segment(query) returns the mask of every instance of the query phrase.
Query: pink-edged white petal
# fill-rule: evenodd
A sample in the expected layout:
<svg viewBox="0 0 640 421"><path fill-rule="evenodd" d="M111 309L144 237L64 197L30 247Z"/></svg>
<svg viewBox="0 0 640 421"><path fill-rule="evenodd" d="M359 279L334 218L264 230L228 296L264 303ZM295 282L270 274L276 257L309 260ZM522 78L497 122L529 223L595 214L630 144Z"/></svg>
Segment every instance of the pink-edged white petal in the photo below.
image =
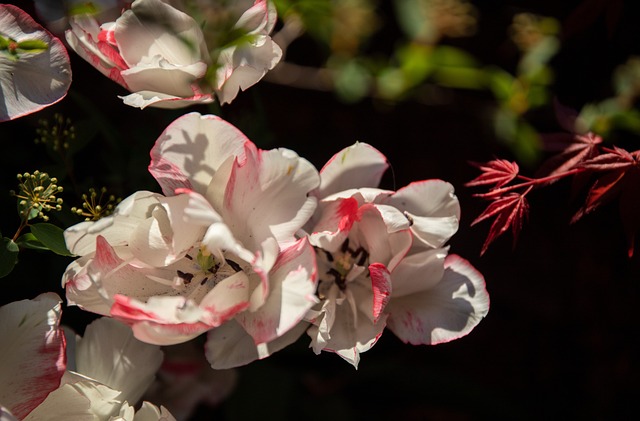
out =
<svg viewBox="0 0 640 421"><path fill-rule="evenodd" d="M237 128L216 116L210 115L203 116L198 113L189 113L177 119L167 127L158 139L151 151L151 163L148 169L160 185L167 196L173 195L176 189L183 188L194 190L201 194L205 194L213 176L219 167L230 157L237 157L241 164L245 159L245 144L251 143Z"/></svg>
<svg viewBox="0 0 640 421"><path fill-rule="evenodd" d="M120 75L121 71L129 67L122 58L117 48L106 40L110 37L102 36L105 32L99 25L94 16L80 14L72 17L69 21L70 29L65 32L66 39L71 48L81 57L92 65L104 75L126 88L128 87Z"/></svg>
<svg viewBox="0 0 640 421"><path fill-rule="evenodd" d="M259 81L266 73L277 65L282 57L282 50L268 35L273 29L277 20L276 8L272 1L264 0L257 0L251 5L246 2L237 2L229 7L239 12L250 5L249 9L245 9L234 26L235 30L246 34L250 41L235 44L222 50L218 56L216 76L216 94L221 104L230 103L237 95L240 90L245 90Z"/></svg>
<svg viewBox="0 0 640 421"><path fill-rule="evenodd" d="M32 19L26 12L15 6L3 3L0 7L0 26L3 38L8 38L9 45L6 50L0 51L0 121L11 120L40 110L61 100L65 96L70 85L72 76L69 58L65 48L61 41L52 35ZM44 51L23 51L19 49L19 43L27 41L39 41L48 45ZM10 51L15 41L17 49L14 56Z"/></svg>
<svg viewBox="0 0 640 421"><path fill-rule="evenodd" d="M359 142L344 149L332 157L320 171L321 177L321 185L317 192L318 197L323 198L335 193L352 188L377 187L383 174L389 165L385 156L376 149L365 143Z"/></svg>
<svg viewBox="0 0 640 421"><path fill-rule="evenodd" d="M429 290L397 298L393 298L386 308L389 314L388 326L402 341L416 345L421 344L431 345L450 341L466 335L475 327L488 312L489 308L489 298L482 275L465 260L455 255L451 255L446 258L444 275L440 282L435 285Z"/></svg>
<svg viewBox="0 0 640 421"><path fill-rule="evenodd" d="M77 305L86 310L108 316L114 299L114 295L119 294L134 297L140 300L145 300L150 297L155 296L173 295L177 292L171 282L175 276L175 269L153 269L145 270L131 266L125 261L120 258L114 249L103 237L99 236L96 239L96 250L95 255L82 258L70 264L63 277L63 283L67 292L67 300L70 305Z"/></svg>
<svg viewBox="0 0 640 421"><path fill-rule="evenodd" d="M212 368L218 370L232 368L248 364L256 360L265 358L293 343L302 335L309 325L308 323L302 322L296 325L291 329L271 342L256 345L252 337L234 319L211 331L207 334L207 341L205 347L205 354L207 359L210 363Z"/></svg>
<svg viewBox="0 0 640 421"><path fill-rule="evenodd" d="M413 183L403 188L383 202L396 207L401 211L405 212L412 222L411 229L415 236L417 241L431 247L440 247L445 244L458 229L460 214L460 207L452 185L441 180L427 180Z"/></svg>
<svg viewBox="0 0 640 421"><path fill-rule="evenodd" d="M88 325L82 338L78 342L76 348L76 371L119 392L115 398L121 402L126 401L133 405L137 402L153 380L156 372L162 363L163 355L158 346L148 344L135 339L129 327L115 320L107 318L101 318Z"/></svg>
<svg viewBox="0 0 640 421"><path fill-rule="evenodd" d="M315 168L307 161L299 157L295 152L285 149L275 149L268 151L257 151L257 153L247 153L246 163L234 165L225 190L224 198L209 198L218 202L222 199L222 203L218 204L219 208L214 204L237 239L250 249L255 250L262 241L271 237L276 239L278 243L285 246L294 242L294 234L304 225L314 212L316 205L316 199L306 195L319 184L319 176Z"/></svg>
<svg viewBox="0 0 640 421"><path fill-rule="evenodd" d="M229 103L233 101L240 90L244 91L261 80L267 72L275 67L281 59L283 54L281 48L267 36L263 36L261 40L261 45L236 46L230 47L222 51L218 58L218 68L216 72L216 81L217 83L216 94L221 104Z"/></svg>
<svg viewBox="0 0 640 421"><path fill-rule="evenodd" d="M63 331L59 327L61 312L61 300L55 293L45 293L32 300L17 301L0 307L0 335L3 339L0 343L0 401L15 417L22 419L45 400L48 394L57 388L66 367L65 344Z"/></svg>
<svg viewBox="0 0 640 421"><path fill-rule="evenodd" d="M236 316L236 320L240 323L248 334L252 336L256 344L271 342L291 329L300 322L311 307L318 302L315 295L317 280L315 252L305 237L295 244L284 250L278 255L278 259L269 274L270 291L263 305L254 312L244 312Z"/></svg>

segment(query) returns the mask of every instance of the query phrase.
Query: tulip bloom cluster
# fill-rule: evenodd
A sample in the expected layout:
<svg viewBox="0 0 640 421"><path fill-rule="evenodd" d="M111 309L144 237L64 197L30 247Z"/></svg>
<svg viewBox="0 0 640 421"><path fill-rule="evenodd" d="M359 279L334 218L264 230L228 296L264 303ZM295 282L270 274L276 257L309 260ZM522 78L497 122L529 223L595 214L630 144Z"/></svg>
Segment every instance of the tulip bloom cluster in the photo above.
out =
<svg viewBox="0 0 640 421"><path fill-rule="evenodd" d="M76 52L102 73L133 93L122 98L126 104L136 107L180 108L195 103L211 103L216 96L222 104L232 102L240 89L244 90L256 83L279 62L282 52L269 36L276 22L276 13L273 4L268 0L248 1L237 1L217 13L210 4L195 2L196 10L202 15L202 22L198 22L188 13L189 2L162 0L136 0L114 22L99 22L94 15L74 15L70 20L71 29L66 32L66 40Z"/></svg>
<svg viewBox="0 0 640 421"><path fill-rule="evenodd" d="M333 351L357 367L360 354L373 346L386 326L404 341L413 344L439 344L466 335L488 313L489 301L482 276L465 259L449 254L446 243L458 228L459 206L451 185L438 179L416 182L395 192L376 188L388 165L385 157L371 146L360 142L338 153L319 172L307 161L288 149L260 150L232 125L215 116L192 113L178 118L161 134L151 152L150 171L162 188L163 194L140 191L123 200L112 215L95 222L83 222L66 230L65 237L69 251L81 257L70 265L62 278L69 302L90 311L115 318L131 326L137 339L159 345L183 343L207 331L206 355L213 368L230 368L263 358L295 341L307 331L314 352Z"/></svg>

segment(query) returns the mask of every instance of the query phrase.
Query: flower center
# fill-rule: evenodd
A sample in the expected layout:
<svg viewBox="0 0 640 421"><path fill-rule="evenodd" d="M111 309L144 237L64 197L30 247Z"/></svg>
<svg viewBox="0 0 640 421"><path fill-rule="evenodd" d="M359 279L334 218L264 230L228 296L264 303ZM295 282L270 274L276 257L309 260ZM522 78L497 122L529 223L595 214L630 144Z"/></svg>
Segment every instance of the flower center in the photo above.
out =
<svg viewBox="0 0 640 421"><path fill-rule="evenodd" d="M176 270L176 274L179 279L178 282L188 288L192 283L197 285L194 289L199 289L209 282L211 288L224 279L237 273L246 270L230 256L220 253L216 256L203 245L197 248L197 254L195 249L185 256L186 259L193 262L183 270ZM195 259L192 255L195 254Z"/></svg>
<svg viewBox="0 0 640 421"><path fill-rule="evenodd" d="M356 278L357 276L366 271L366 276L370 276L367 269L369 254L362 246L350 247L348 237L339 250L333 253L328 252L322 249L317 249L319 255L325 257L320 259L325 265L324 273L327 274L320 281L326 285L328 283L337 285L340 290L344 291L348 282Z"/></svg>

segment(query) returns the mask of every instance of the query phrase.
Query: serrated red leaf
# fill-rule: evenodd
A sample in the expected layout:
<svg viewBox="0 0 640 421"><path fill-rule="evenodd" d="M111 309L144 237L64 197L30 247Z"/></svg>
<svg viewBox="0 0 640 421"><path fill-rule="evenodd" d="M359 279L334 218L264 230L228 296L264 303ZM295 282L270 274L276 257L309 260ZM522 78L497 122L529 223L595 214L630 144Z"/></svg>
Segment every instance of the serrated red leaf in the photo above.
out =
<svg viewBox="0 0 640 421"><path fill-rule="evenodd" d="M471 224L472 225L495 216L496 218L492 224L480 254L484 254L492 242L511 227L514 238L514 247L517 240L518 235L522 228L523 222L528 215L528 211L529 205L524 196L531 190L531 187L522 194L514 193L509 193L504 196L497 199L489 205L485 211L474 220Z"/></svg>
<svg viewBox="0 0 640 421"><path fill-rule="evenodd" d="M576 213L572 219L572 223L578 220L583 216L591 212L603 204L608 203L622 192L626 194L625 190L637 190L638 184L627 182L628 177L635 180L637 174L640 169L638 161L640 151L636 151L631 153L621 148L615 147L612 149L604 149L607 153L594 158L582 164L582 166L587 169L594 171L602 171L606 173L598 178L591 187L588 193L584 206Z"/></svg>
<svg viewBox="0 0 640 421"><path fill-rule="evenodd" d="M471 163L481 170L483 174L481 174L473 180L464 185L468 187L487 185L495 185L495 189L501 187L507 184L517 176L519 172L519 167L517 163L508 161L503 159L494 159L484 164L480 163Z"/></svg>
<svg viewBox="0 0 640 421"><path fill-rule="evenodd" d="M561 152L544 162L538 171L538 176L549 176L554 175L568 171L579 166L583 161L591 159L598 155L598 147L602 142L602 138L592 133L588 133L585 135L564 135L560 134L542 135L545 149L559 151Z"/></svg>
<svg viewBox="0 0 640 421"><path fill-rule="evenodd" d="M585 161L580 166L581 168L598 171L605 171L623 169L636 165L639 151L631 153L624 149L614 146L614 149L603 148L603 151L608 152Z"/></svg>

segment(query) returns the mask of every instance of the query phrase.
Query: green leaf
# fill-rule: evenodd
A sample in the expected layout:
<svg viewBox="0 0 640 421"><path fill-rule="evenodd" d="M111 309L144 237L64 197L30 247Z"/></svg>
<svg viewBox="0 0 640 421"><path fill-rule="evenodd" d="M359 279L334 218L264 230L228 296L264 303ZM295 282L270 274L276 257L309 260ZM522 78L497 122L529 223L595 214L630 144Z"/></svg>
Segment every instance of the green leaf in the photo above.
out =
<svg viewBox="0 0 640 421"><path fill-rule="evenodd" d="M8 48L10 40L1 36L0 37L0 50L3 50Z"/></svg>
<svg viewBox="0 0 640 421"><path fill-rule="evenodd" d="M31 233L26 233L18 238L16 241L17 245L23 248L37 250L49 250L49 248L45 246Z"/></svg>
<svg viewBox="0 0 640 421"><path fill-rule="evenodd" d="M10 273L13 269L17 261L19 249L18 245L9 238L4 237L2 240L2 245L0 248L0 278L4 277Z"/></svg>
<svg viewBox="0 0 640 421"><path fill-rule="evenodd" d="M73 256L67 249L63 234L64 230L54 225L47 223L41 223L37 224L31 225L31 233L47 248L57 254L65 256Z"/></svg>
<svg viewBox="0 0 640 421"><path fill-rule="evenodd" d="M514 77L507 72L498 68L494 68L489 71L489 77L490 87L494 94L497 99L504 101L508 100L513 94L514 88Z"/></svg>
<svg viewBox="0 0 640 421"><path fill-rule="evenodd" d="M446 46L437 46L432 52L431 57L435 64L440 66L449 67L476 68L478 67L477 62L473 56L458 48Z"/></svg>
<svg viewBox="0 0 640 421"><path fill-rule="evenodd" d="M17 47L22 50L29 51L37 50L38 51L44 51L50 46L45 42L41 40L35 39L33 40L27 40L17 43Z"/></svg>

